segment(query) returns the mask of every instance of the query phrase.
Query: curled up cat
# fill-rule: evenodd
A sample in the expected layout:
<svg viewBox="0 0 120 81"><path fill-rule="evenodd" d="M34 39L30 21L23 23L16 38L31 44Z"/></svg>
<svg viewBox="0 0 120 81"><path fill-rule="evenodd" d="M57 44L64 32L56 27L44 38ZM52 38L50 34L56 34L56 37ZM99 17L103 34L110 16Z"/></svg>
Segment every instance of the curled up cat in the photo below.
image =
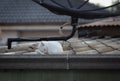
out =
<svg viewBox="0 0 120 81"><path fill-rule="evenodd" d="M40 41L42 42L37 42L37 49L35 51L39 54L44 54L42 55L47 54L61 54L63 52L63 48L60 42L56 41Z"/></svg>

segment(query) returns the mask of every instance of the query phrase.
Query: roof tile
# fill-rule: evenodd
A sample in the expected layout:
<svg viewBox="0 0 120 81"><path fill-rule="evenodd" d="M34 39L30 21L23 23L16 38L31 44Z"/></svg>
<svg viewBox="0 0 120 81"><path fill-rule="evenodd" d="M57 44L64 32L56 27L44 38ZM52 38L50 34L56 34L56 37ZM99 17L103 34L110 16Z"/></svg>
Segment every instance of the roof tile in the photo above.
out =
<svg viewBox="0 0 120 81"><path fill-rule="evenodd" d="M13 23L11 24L16 23L61 23L66 22L70 20L70 17L61 15L58 15L54 14L41 6L33 2L31 1L33 0L0 0L0 24L5 23ZM87 6L86 6L82 7L85 9L89 7L88 6L92 6L91 7L91 8L96 7L91 4L87 4L89 5ZM80 22L91 22L87 20L85 20L83 19L82 21L80 18Z"/></svg>

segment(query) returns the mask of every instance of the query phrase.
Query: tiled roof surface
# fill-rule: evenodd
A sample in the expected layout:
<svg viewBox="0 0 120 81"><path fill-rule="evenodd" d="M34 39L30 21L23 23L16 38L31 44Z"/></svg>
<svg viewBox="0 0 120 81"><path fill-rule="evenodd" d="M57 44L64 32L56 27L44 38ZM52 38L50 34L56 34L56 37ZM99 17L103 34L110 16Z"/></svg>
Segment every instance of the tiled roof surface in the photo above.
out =
<svg viewBox="0 0 120 81"><path fill-rule="evenodd" d="M33 0L0 0L0 24L13 23L21 23L19 24L24 23L62 23L70 20L70 17L64 16L62 16L54 14L46 9L37 4L33 2L31 1ZM87 4L87 6L85 6L81 9L85 8L84 9L92 8L96 8L97 7L91 4ZM94 20L87 20L81 19L80 22L90 22ZM90 6L92 7L89 7Z"/></svg>
<svg viewBox="0 0 120 81"><path fill-rule="evenodd" d="M63 45L64 52L62 53L57 53L60 54L75 54L73 55L77 54L75 55L88 54L100 54L98 55L102 54L100 55L105 54L120 54L120 38L105 38L101 39L97 38L96 39L88 38L79 38L81 39L75 38L73 38L68 41L70 42L61 42ZM36 54L34 55L38 54L39 55L38 53L34 51L36 49L34 45L36 44L34 43L32 47L35 49L31 49L31 46L28 47L27 42L26 45L27 45L25 49L21 50L19 49L15 49L20 51L17 52L17 50L16 52L14 48L10 50L6 49L6 53L4 52L2 52L4 48L5 51L5 48L1 47L0 49L1 51L3 56L3 53L7 54L6 55L10 54L14 55L15 54L24 54L22 55L26 54L24 55L29 54L27 55ZM11 51L14 50L13 52Z"/></svg>
<svg viewBox="0 0 120 81"><path fill-rule="evenodd" d="M109 18L101 21L97 21L95 22L82 25L79 25L79 27L89 27L102 26L120 26L120 18Z"/></svg>
<svg viewBox="0 0 120 81"><path fill-rule="evenodd" d="M65 22L69 20L69 17L65 16L62 16L56 15L52 13L46 9L33 2L31 1L33 0L0 0L0 23L52 23L61 22Z"/></svg>
<svg viewBox="0 0 120 81"><path fill-rule="evenodd" d="M87 38L81 38L79 39L72 39L71 42L71 46L76 53L77 54L120 54L120 38L105 38L101 39L95 38L97 39ZM67 51L68 53L68 50L65 51ZM70 49L69 52L70 50L71 51Z"/></svg>

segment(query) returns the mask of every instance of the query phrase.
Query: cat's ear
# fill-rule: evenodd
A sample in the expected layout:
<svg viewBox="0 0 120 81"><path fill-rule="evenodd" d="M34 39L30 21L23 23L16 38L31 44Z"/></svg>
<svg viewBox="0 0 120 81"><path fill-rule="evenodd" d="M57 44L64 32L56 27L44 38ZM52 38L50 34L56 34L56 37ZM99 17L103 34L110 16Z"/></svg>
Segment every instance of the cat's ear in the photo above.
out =
<svg viewBox="0 0 120 81"><path fill-rule="evenodd" d="M42 41L41 44L42 46L46 46L45 45Z"/></svg>

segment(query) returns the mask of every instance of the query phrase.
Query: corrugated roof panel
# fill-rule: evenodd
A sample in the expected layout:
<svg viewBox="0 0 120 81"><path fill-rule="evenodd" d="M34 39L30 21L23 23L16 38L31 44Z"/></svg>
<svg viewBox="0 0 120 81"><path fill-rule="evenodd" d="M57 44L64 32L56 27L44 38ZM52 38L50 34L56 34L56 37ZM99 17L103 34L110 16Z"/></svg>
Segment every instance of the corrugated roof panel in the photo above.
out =
<svg viewBox="0 0 120 81"><path fill-rule="evenodd" d="M78 26L81 27L90 27L103 26L120 26L120 24L119 17L117 18L110 18L100 21L98 21L91 23L80 25Z"/></svg>

